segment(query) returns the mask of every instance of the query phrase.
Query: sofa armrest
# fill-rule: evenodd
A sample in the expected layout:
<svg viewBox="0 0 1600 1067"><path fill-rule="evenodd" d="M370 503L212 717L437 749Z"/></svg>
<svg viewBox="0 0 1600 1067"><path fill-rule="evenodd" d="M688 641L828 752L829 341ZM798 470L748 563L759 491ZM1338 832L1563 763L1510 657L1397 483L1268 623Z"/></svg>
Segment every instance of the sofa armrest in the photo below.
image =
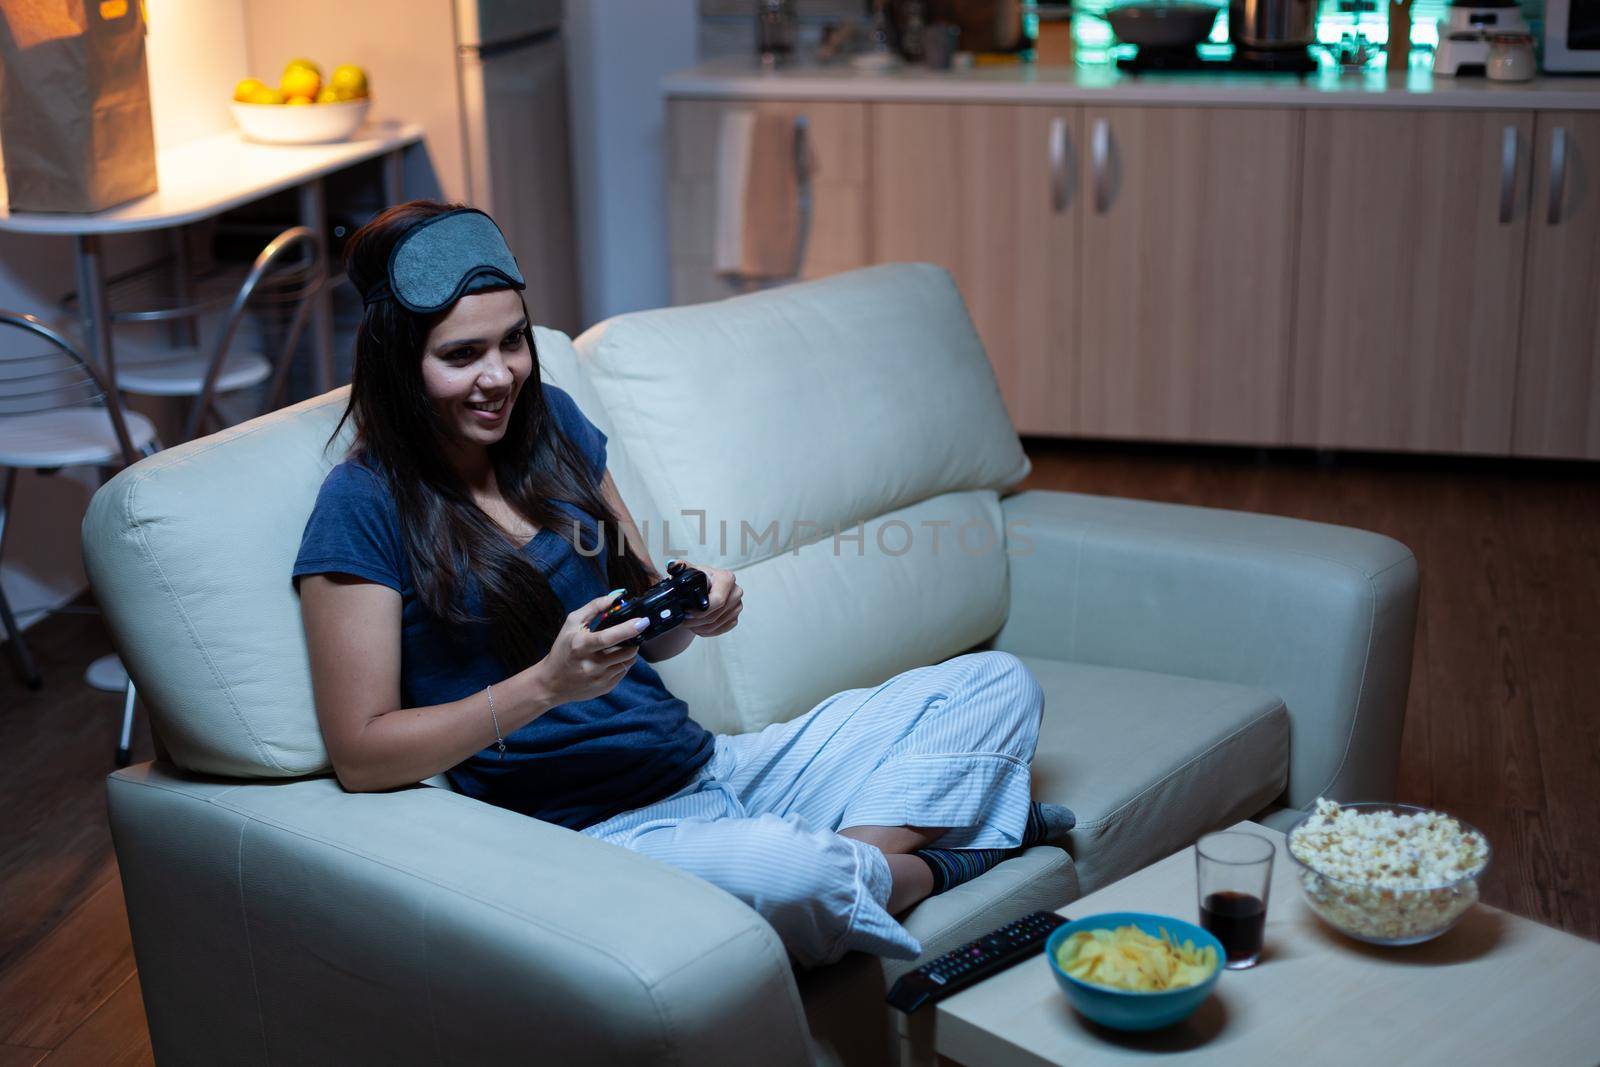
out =
<svg viewBox="0 0 1600 1067"><path fill-rule="evenodd" d="M420 787L380 794L346 794L332 778L244 783L191 776L165 765L144 764L109 778L110 813L154 1051L160 1063L624 1063L797 1064L812 1062L810 1040L788 958L772 929L750 908L708 883L620 848L439 789Z"/></svg>
<svg viewBox="0 0 1600 1067"><path fill-rule="evenodd" d="M1391 538L1359 530L1274 516L1047 491L1028 491L1001 500L1008 536L1010 603L1008 618L992 646L1016 654L1190 676L1263 688L1282 696L1292 721L1287 803L1301 809L1323 795L1345 800L1391 800L1396 785L1400 739L1410 674L1418 595L1418 565L1408 548Z"/></svg>

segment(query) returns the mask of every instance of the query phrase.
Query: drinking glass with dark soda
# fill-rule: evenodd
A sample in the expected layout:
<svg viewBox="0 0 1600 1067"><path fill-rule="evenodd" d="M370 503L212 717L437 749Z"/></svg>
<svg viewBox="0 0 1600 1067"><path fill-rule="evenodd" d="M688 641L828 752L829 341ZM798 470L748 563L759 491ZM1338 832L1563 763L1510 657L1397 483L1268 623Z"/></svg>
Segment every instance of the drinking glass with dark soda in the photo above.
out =
<svg viewBox="0 0 1600 1067"><path fill-rule="evenodd" d="M1259 961L1263 946L1265 921L1273 860L1276 850L1273 842L1256 834L1240 831L1226 831L1203 836L1196 845L1197 890L1200 925L1218 938L1226 952L1225 966L1230 969L1251 968Z"/></svg>

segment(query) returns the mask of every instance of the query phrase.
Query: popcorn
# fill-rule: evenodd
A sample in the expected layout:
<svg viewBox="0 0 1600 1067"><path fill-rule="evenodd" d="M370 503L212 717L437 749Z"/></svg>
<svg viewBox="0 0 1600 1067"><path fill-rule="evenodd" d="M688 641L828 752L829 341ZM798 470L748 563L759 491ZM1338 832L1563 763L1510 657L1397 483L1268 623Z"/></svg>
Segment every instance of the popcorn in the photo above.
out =
<svg viewBox="0 0 1600 1067"><path fill-rule="evenodd" d="M1475 878L1489 861L1489 847L1482 835L1441 812L1354 811L1326 798L1318 798L1314 812L1290 833L1288 851L1303 866L1299 872L1309 905L1335 927L1360 939L1385 943L1411 943L1428 939L1448 929L1479 897Z"/></svg>
<svg viewBox="0 0 1600 1067"><path fill-rule="evenodd" d="M1341 807L1336 801L1318 797L1314 813L1296 829L1289 846L1299 859L1317 872L1336 878L1390 889L1425 889L1447 885L1481 869L1488 857L1487 843L1479 832L1464 829L1452 816L1433 811L1405 814L1382 811L1360 812Z"/></svg>

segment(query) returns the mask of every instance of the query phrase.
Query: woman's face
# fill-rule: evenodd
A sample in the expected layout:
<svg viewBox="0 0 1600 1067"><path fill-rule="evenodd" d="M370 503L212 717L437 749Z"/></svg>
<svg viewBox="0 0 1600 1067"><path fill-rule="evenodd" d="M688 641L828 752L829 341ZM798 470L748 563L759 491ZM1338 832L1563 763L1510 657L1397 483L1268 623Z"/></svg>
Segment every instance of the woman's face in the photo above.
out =
<svg viewBox="0 0 1600 1067"><path fill-rule="evenodd" d="M486 447L499 441L505 432L514 403L533 369L533 357L526 334L528 326L518 291L503 289L463 296L429 334L422 361L423 384L451 444Z"/></svg>

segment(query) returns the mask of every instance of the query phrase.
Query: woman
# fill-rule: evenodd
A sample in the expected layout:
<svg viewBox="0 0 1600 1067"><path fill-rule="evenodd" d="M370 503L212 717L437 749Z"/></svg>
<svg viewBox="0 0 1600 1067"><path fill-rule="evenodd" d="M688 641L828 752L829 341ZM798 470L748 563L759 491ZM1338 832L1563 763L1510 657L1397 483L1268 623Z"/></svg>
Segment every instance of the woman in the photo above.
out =
<svg viewBox="0 0 1600 1067"><path fill-rule="evenodd" d="M643 591L660 578L605 466L606 440L562 390L541 382L516 262L486 214L420 200L391 208L351 237L347 268L365 303L346 418L355 419L357 446L323 484L295 565L321 728L335 770L346 789L366 792L408 785L443 771L461 792L652 856L717 883L764 914L799 962L821 964L855 948L910 959L921 947L893 917L927 896L982 872L1012 849L1064 831L1071 813L1028 802L1028 774L1042 706L1040 687L1013 656L984 652L904 673L877 687L839 693L800 718L748 736L714 736L695 723L650 665L737 626L743 595L732 572L707 566L708 609L636 647L632 622L590 632L587 624L623 594Z"/></svg>

